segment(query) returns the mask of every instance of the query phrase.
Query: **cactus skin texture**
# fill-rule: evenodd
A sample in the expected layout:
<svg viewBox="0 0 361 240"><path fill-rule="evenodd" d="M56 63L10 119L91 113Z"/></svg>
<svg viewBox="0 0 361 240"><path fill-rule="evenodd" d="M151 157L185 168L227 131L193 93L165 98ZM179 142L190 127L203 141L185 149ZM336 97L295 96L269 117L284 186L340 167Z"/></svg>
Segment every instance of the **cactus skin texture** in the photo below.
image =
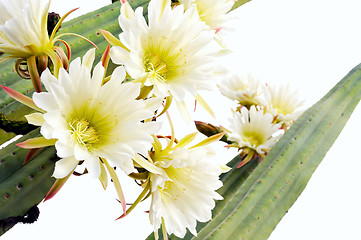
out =
<svg viewBox="0 0 361 240"><path fill-rule="evenodd" d="M313 173L343 128L361 97L361 64L356 67L319 101L304 113L272 149L267 156L248 177L244 182L234 176L237 169L225 174L222 178L224 186L219 190L225 199L217 203L213 213L213 220L206 223L198 224L198 236L192 236L188 232L184 239L227 239L260 240L267 239L278 223L297 199L306 186ZM235 158L229 165L234 166L238 163ZM172 235L168 239L179 239ZM146 239L153 239L153 234ZM222 190L224 187L228 191ZM162 235L161 230L158 235ZM245 167L249 168L248 163Z"/></svg>
<svg viewBox="0 0 361 240"><path fill-rule="evenodd" d="M8 219L25 215L32 207L37 205L45 196L56 179L51 177L54 169L56 157L55 156L55 148L44 148L37 154L35 159L23 166L24 159L28 151L24 149L18 148L15 144L22 141L27 138L37 136L40 132L36 130L16 141L5 148L0 150L0 233L1 236L12 224L10 226L6 224Z"/></svg>
<svg viewBox="0 0 361 240"><path fill-rule="evenodd" d="M55 148L48 148L39 153L38 157L21 168L3 182L0 187L0 199L1 209L0 218L5 219L11 217L24 215L31 207L38 204L45 196L55 180L53 177L51 181L44 181L45 179L50 178L54 170L54 156ZM49 159L43 162L43 158Z"/></svg>

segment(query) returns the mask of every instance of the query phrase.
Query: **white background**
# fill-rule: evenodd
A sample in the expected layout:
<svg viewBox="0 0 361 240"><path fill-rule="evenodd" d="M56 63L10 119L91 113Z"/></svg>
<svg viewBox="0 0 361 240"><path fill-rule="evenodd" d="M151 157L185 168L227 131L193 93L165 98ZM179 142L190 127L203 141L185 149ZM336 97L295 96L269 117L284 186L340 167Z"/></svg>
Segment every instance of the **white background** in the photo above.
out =
<svg viewBox="0 0 361 240"><path fill-rule="evenodd" d="M299 89L299 96L305 100L305 108L309 107L322 96L355 66L361 62L361 34L360 30L361 18L361 3L357 0L305 0L301 1L291 0L254 0L231 13L238 18L233 24L235 29L225 40L234 53L223 59L232 72L251 73L265 82L276 84L290 82L294 89ZM269 240L340 239L361 239L360 217L361 213L361 201L360 190L361 176L360 137L361 107L359 104L343 131L313 176L304 192L283 219L272 234ZM144 239L152 230L146 212L149 202L140 206L124 219L114 221L121 213L121 206L115 201L116 195L111 184L105 192L98 181L84 177L72 177L59 194L50 201L40 204L40 219L32 225L23 225L19 224L3 236L3 240L34 239L95 239L99 238L116 239ZM52 0L52 10L63 13L75 7L81 7L72 16L93 10L111 1L80 1ZM208 98L217 113L217 121L199 111L195 116L199 120L209 121L226 125L226 120L230 113L230 106L228 101L220 98L213 102L214 96ZM132 202L136 196L132 190L137 186L131 181L127 181L125 177L122 183L128 201ZM175 130L180 135L191 132L185 128ZM218 156L224 156L225 150L218 146L218 150L223 153ZM227 159L231 159L233 152L229 152Z"/></svg>

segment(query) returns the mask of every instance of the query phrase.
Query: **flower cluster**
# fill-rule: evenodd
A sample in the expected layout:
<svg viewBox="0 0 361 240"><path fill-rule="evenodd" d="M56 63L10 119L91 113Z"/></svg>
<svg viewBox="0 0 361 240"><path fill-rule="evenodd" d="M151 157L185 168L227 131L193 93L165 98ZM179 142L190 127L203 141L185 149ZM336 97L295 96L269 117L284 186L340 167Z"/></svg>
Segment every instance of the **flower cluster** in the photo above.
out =
<svg viewBox="0 0 361 240"><path fill-rule="evenodd" d="M228 140L232 142L228 147L235 147L241 150L242 161L238 167L241 167L253 159L261 160L265 156L278 140L287 130L290 126L298 117L303 112L298 109L303 104L298 98L296 92L290 91L289 84L280 87L272 86L266 84L262 85L258 79L248 74L247 76L233 75L222 82L219 88L222 94L232 100L236 101L238 105L233 117L230 121Z"/></svg>
<svg viewBox="0 0 361 240"><path fill-rule="evenodd" d="M99 29L108 44L99 63L95 64L96 48L88 50L82 59L78 57L70 63L70 45L59 38L65 35L80 35L68 33L56 35L62 21L71 11L61 18L49 35L47 28L47 19L50 0L0 0L0 5L4 10L0 20L0 49L5 55L0 62L10 59L16 59L16 69L20 76L32 79L35 92L30 98L5 86L1 86L9 95L37 111L26 116L29 123L39 127L41 136L18 144L21 148L31 149L24 163L29 162L39 148L54 146L59 159L56 163L53 175L57 179L45 200L54 196L72 174L80 174L76 170L80 164L91 177L98 178L105 190L110 175L123 209L122 218L132 211L140 201L150 197L149 215L155 234L161 226L165 235L172 234L183 238L188 230L195 235L197 221L205 222L211 219L215 201L223 199L216 191L221 187L220 174L229 168L209 159L215 155L210 144L224 138L225 133L213 133L198 143L190 146L196 136L194 132L178 140L168 111L174 99L182 113L186 112L185 100L189 97L194 98L210 112L210 107L199 95L199 90L212 90L217 86L213 72L219 46L213 43L220 40L219 32L230 27L228 13L234 4L234 0L182 0L178 1L162 0L150 0L146 20L141 6L134 10L128 2L123 0L118 20L122 32L118 38L106 29ZM289 86L278 88L262 85L252 76L245 77L233 76L220 84L220 91L226 96L238 102L239 106L234 113L228 135L229 146L240 148L244 157L242 165L257 157L263 158L281 135L300 114L296 111L301 104L289 90ZM137 181L143 190L135 201L128 209L116 169ZM169 137L160 135L161 123L165 115L172 131ZM108 69L110 59L118 66L113 70ZM65 50L55 43L64 43Z"/></svg>
<svg viewBox="0 0 361 240"><path fill-rule="evenodd" d="M123 1L120 9L119 24L122 31L118 39L105 29L100 30L109 45L103 54L100 62L94 65L96 49L90 49L82 58L78 57L70 63L70 45L59 38L65 34L79 36L69 33L57 34L60 24L71 11L61 19L49 35L47 26L49 0L0 0L0 6L6 10L0 20L0 51L6 54L0 61L15 59L17 72L24 78L31 78L36 92L30 98L5 86L1 86L9 95L37 111L26 116L29 123L40 127L41 136L18 144L21 148L31 149L25 162L29 162L39 148L54 146L58 157L53 175L57 180L44 200L52 198L74 172L79 175L77 168L81 164L86 174L99 179L105 189L110 175L124 212L121 218L128 214L142 200L151 196L149 214L156 233L160 227L169 234L183 237L187 230L196 235L196 222L210 220L216 200L223 199L216 191L223 185L218 176L229 169L209 160L214 154L209 144L219 140L224 134L217 134L189 147L197 134L192 133L179 140L175 139L174 128L168 112L173 100L184 110L186 97L193 97L209 108L198 94L198 90L210 90L216 86L213 75L214 58L219 50L212 45L220 29L226 27L227 13L233 5L233 1L215 1L213 6L207 6L206 1L179 2L175 5L169 0L150 0L148 8L148 20L144 19L142 7L133 10L128 1ZM143 190L134 204L127 208L124 194L115 168L141 183ZM172 136L166 137L159 135L162 119L166 115L171 128ZM106 71L110 60L119 65L110 74ZM63 43L66 49L58 46L58 42Z"/></svg>

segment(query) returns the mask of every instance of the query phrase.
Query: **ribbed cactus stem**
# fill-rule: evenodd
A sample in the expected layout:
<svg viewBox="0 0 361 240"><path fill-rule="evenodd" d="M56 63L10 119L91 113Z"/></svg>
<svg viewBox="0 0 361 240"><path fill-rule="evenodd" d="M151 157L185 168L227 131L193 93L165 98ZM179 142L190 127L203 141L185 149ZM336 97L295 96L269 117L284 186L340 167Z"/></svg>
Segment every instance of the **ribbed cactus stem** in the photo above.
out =
<svg viewBox="0 0 361 240"><path fill-rule="evenodd" d="M361 64L356 67L343 79L323 98L304 113L292 126L257 167L243 183L234 174L239 169L233 169L230 173L226 173L222 179L225 190L221 190L224 200L217 203L213 213L213 220L205 224L199 224L197 237L188 233L184 239L227 239L260 240L267 239L280 220L301 194L315 170L343 128L361 97ZM169 239L178 239L172 235ZM235 160L231 163L234 167ZM153 235L147 238L152 239Z"/></svg>

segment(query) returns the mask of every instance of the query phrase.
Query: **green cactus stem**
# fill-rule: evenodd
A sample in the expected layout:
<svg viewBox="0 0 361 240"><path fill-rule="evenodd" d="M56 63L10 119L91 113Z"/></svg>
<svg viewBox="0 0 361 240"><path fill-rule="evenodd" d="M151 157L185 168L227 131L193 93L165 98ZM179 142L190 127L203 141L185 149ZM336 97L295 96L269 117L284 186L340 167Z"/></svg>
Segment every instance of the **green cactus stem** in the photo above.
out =
<svg viewBox="0 0 361 240"><path fill-rule="evenodd" d="M356 67L325 96L302 115L272 149L267 156L243 183L233 176L235 170L229 173L230 177L223 177L222 180L227 191L222 191L224 200L217 203L213 213L213 220L205 224L199 224L197 237L188 233L184 239L237 239L250 240L255 239L260 240L267 239L284 215L297 199L306 186L313 173L343 128L361 97L361 64ZM179 239L172 235L169 239ZM152 239L153 235L147 238Z"/></svg>
<svg viewBox="0 0 361 240"><path fill-rule="evenodd" d="M16 219L20 221L24 216L28 214L29 210L41 202L53 184L55 180L52 176L54 170L55 162L58 159L55 155L55 147L50 147L42 150L36 155L34 159L25 165L23 163L28 150L17 147L16 143L23 141L39 134L38 130L35 130L17 141L0 150L0 227L0 235L9 229Z"/></svg>
<svg viewBox="0 0 361 240"><path fill-rule="evenodd" d="M27 223L25 224L33 223L37 220L40 213L39 209L37 206L33 206L24 216L11 217L4 220L0 220L0 236L13 227L15 224L20 223Z"/></svg>

